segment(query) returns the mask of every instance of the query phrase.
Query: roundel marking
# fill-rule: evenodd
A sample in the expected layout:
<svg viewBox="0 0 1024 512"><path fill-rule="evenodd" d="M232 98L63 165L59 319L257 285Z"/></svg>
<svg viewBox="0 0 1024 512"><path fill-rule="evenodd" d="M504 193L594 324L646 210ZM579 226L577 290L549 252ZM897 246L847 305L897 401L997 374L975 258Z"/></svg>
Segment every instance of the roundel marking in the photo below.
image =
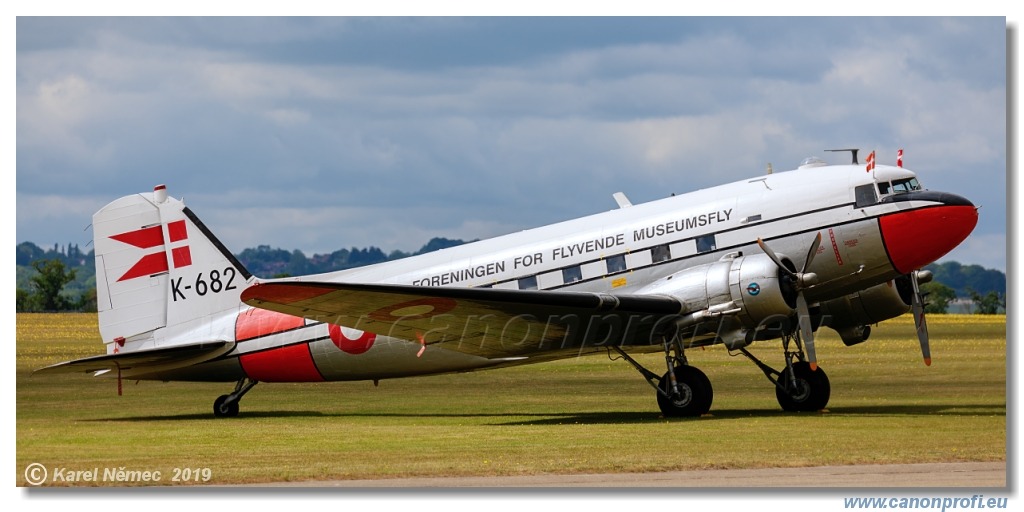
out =
<svg viewBox="0 0 1024 512"><path fill-rule="evenodd" d="M391 322L398 320L416 320L428 318L449 312L457 306L456 300L439 297L429 297L427 298L417 299L387 306L374 311L368 315L371 319L380 321Z"/></svg>
<svg viewBox="0 0 1024 512"><path fill-rule="evenodd" d="M753 296L757 296L760 292L760 286L756 283L750 283L746 288L747 291L749 295Z"/></svg>
<svg viewBox="0 0 1024 512"><path fill-rule="evenodd" d="M332 324L328 324L329 336L331 340L340 350L353 355L358 355L366 352L371 348L377 335L373 333L359 331L352 329L347 329L351 332L362 333L357 337L350 337L345 334L345 328Z"/></svg>

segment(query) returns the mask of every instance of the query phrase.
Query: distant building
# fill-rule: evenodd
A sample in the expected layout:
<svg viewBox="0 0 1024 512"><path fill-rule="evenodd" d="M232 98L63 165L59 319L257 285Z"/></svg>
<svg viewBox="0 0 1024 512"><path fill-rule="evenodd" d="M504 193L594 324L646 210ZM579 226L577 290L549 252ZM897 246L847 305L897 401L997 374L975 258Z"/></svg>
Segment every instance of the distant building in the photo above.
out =
<svg viewBox="0 0 1024 512"><path fill-rule="evenodd" d="M970 314L974 312L974 303L972 300L963 298L958 298L955 300L950 302L946 311L949 314Z"/></svg>

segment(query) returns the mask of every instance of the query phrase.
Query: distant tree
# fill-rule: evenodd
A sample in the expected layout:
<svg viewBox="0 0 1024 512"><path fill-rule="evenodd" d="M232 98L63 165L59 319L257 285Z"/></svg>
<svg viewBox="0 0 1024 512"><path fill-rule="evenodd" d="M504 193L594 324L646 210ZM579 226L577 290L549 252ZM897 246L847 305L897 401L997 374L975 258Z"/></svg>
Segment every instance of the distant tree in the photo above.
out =
<svg viewBox="0 0 1024 512"><path fill-rule="evenodd" d="M81 295L77 303L76 309L85 312L95 312L98 310L97 305L97 295L95 286L85 290Z"/></svg>
<svg viewBox="0 0 1024 512"><path fill-rule="evenodd" d="M353 247L350 251L349 258L349 263L353 266L362 266L382 262L387 260L387 256L378 247L371 247L364 249L358 249Z"/></svg>
<svg viewBox="0 0 1024 512"><path fill-rule="evenodd" d="M940 282L952 288L961 296L969 296L968 289L975 290L983 294L991 291L1005 293L1006 287L1006 277L1003 272L993 269L986 269L978 265L963 265L954 261L939 264L935 263L929 265L925 268L934 273L934 281Z"/></svg>
<svg viewBox="0 0 1024 512"><path fill-rule="evenodd" d="M423 254L447 248L458 246L467 243L462 240L454 240L441 237L434 237L415 254Z"/></svg>
<svg viewBox="0 0 1024 512"><path fill-rule="evenodd" d="M302 251L295 249L289 256L287 264L284 268L284 273L287 273L291 275L304 275L310 273L309 263L306 257Z"/></svg>
<svg viewBox="0 0 1024 512"><path fill-rule="evenodd" d="M975 314L997 314L1001 309L1005 310L1006 303L1005 300L1005 295L992 291L984 295L972 290L968 290L970 297L976 307Z"/></svg>
<svg viewBox="0 0 1024 512"><path fill-rule="evenodd" d="M46 252L31 242L24 242L17 245L17 249L16 264L26 266L30 265L35 260L43 258Z"/></svg>
<svg viewBox="0 0 1024 512"><path fill-rule="evenodd" d="M924 301L926 302L925 312L943 314L947 312L949 304L957 298L955 291L950 287L936 281L932 281L921 285L922 292L927 294Z"/></svg>
<svg viewBox="0 0 1024 512"><path fill-rule="evenodd" d="M262 276L284 274L292 276L335 271L404 258L416 254L420 254L467 243L461 240L454 240L435 237L414 254L396 250L388 254L376 247L340 249L328 254L314 254L308 257L298 250L288 251L280 248L274 249L266 245L260 245L255 248L249 248L236 255L241 263L254 274ZM78 251L77 247L68 247L69 252Z"/></svg>
<svg viewBox="0 0 1024 512"><path fill-rule="evenodd" d="M72 303L60 293L66 284L74 280L76 273L74 269L67 269L62 261L55 259L51 260L39 260L32 263L33 268L38 272L31 279L33 289L31 295L39 311L58 311L71 309Z"/></svg>
<svg viewBox="0 0 1024 512"><path fill-rule="evenodd" d="M33 294L23 289L17 288L16 309L17 312L32 312L38 310L34 300Z"/></svg>
<svg viewBox="0 0 1024 512"><path fill-rule="evenodd" d="M393 250L387 257L388 261L392 261L405 258L411 255L400 250Z"/></svg>

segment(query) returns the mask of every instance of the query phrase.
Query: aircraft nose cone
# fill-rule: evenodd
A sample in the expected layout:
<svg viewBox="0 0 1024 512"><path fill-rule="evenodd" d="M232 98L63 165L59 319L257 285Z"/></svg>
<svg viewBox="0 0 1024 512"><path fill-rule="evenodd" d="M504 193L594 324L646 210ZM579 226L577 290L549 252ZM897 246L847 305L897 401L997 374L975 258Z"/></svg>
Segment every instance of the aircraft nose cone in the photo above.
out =
<svg viewBox="0 0 1024 512"><path fill-rule="evenodd" d="M905 274L935 261L960 244L974 229L978 220L978 209L968 200L960 196L946 193L923 192L917 194L911 193L905 194L901 201L933 203L931 205L894 213L881 217L879 223L884 243L890 259L897 272Z"/></svg>

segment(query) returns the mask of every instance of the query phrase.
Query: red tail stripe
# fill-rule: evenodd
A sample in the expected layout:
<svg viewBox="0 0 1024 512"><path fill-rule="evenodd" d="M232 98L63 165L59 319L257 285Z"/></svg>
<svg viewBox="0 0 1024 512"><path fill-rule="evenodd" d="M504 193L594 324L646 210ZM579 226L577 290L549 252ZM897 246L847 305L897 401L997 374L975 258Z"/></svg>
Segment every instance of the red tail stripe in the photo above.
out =
<svg viewBox="0 0 1024 512"><path fill-rule="evenodd" d="M145 249L159 246L164 244L162 226L157 225L111 236L112 239L140 248Z"/></svg>
<svg viewBox="0 0 1024 512"><path fill-rule="evenodd" d="M324 380L316 368L311 356L308 344L300 344L282 347L271 350L241 355L240 361L244 371L251 378L259 381L272 382L320 382Z"/></svg>
<svg viewBox="0 0 1024 512"><path fill-rule="evenodd" d="M236 322L236 342L242 341L302 327L305 322L303 318L266 310L252 308L238 315Z"/></svg>
<svg viewBox="0 0 1024 512"><path fill-rule="evenodd" d="M118 280L118 282L130 279L159 273L168 271L168 264L166 256L164 252L149 254L143 257L123 275Z"/></svg>

